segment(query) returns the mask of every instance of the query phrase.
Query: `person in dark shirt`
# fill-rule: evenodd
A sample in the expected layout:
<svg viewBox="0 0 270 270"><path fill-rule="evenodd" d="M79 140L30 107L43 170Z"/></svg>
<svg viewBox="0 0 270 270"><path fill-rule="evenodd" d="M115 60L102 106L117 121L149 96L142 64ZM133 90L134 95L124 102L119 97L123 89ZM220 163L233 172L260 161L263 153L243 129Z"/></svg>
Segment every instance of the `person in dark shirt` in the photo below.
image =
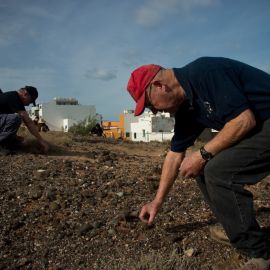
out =
<svg viewBox="0 0 270 270"><path fill-rule="evenodd" d="M35 105L35 101L38 96L38 92L36 88L31 86L26 86L16 91L11 91L0 94L0 145L6 147L11 147L15 144L22 140L22 138L16 135L22 120L32 135L36 137L41 149L45 153L47 153L49 148L48 144L41 136L38 131L36 126L29 116L24 107L27 106L31 103Z"/></svg>
<svg viewBox="0 0 270 270"><path fill-rule="evenodd" d="M170 150L165 159L158 190L153 200L142 207L140 214L140 219L147 224L152 224L178 174L184 177L195 177L206 201L225 230L228 241L241 252L252 258L239 269L249 269L268 270L270 263L270 243L268 237L261 229L255 217L253 206L253 198L251 192L245 189L245 185L256 184L270 173L270 75L256 68L232 59L217 57L202 57L181 68L165 69L158 65L144 65L133 71L126 87L136 103L135 116L141 115L146 107L154 113L161 111L169 112L175 116L175 127ZM220 131L217 135L198 150L186 155L187 148L193 145L196 139L205 128L212 128Z"/></svg>
<svg viewBox="0 0 270 270"><path fill-rule="evenodd" d="M100 124L98 123L91 129L90 133L97 136L102 136L103 134L103 130Z"/></svg>

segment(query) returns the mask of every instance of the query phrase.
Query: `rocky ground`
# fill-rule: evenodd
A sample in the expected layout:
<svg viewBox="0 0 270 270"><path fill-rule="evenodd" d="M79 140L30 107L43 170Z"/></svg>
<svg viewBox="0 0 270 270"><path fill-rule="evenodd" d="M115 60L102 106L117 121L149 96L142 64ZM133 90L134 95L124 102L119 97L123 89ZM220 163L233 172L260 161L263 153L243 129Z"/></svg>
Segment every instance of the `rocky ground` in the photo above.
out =
<svg viewBox="0 0 270 270"><path fill-rule="evenodd" d="M0 154L0 269L48 269L52 270L103 269L211 269L211 266L230 260L243 261L244 257L240 256L230 247L217 243L210 239L208 232L210 225L215 223L215 219L202 199L194 179L184 179L178 178L153 227L147 227L138 220L138 212L141 206L153 197L158 186L162 163L169 144L153 143L132 143L87 137L69 137L52 133L46 135L51 144L51 152L47 155L41 155L31 146L31 141L27 142L27 146L21 151L11 155ZM270 195L270 181L266 178L263 182L251 188L254 193L256 207L261 225L269 229Z"/></svg>

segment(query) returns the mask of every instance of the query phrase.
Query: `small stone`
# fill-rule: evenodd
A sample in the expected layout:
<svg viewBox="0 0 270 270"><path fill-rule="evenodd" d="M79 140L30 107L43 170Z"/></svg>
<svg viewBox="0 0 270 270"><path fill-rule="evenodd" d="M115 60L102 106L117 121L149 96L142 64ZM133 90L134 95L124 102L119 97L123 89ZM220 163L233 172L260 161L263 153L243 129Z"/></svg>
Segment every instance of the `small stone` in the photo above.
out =
<svg viewBox="0 0 270 270"><path fill-rule="evenodd" d="M85 223L87 224L82 225L79 229L78 231L79 235L84 235L85 234L92 229L93 229L93 226L91 224Z"/></svg>
<svg viewBox="0 0 270 270"><path fill-rule="evenodd" d="M115 194L119 197L123 197L124 196L124 192L119 192Z"/></svg>
<svg viewBox="0 0 270 270"><path fill-rule="evenodd" d="M191 257L194 255L195 251L193 248L190 248L186 250L185 249L184 253L186 256Z"/></svg>
<svg viewBox="0 0 270 270"><path fill-rule="evenodd" d="M109 235L115 235L115 233L116 233L114 229L109 229L108 232Z"/></svg>

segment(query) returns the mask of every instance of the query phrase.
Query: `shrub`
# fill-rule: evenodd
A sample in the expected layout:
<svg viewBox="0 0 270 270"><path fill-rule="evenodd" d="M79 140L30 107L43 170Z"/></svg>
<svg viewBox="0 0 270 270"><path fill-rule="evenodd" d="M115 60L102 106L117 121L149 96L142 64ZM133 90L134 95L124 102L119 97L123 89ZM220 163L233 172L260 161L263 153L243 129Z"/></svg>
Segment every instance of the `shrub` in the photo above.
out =
<svg viewBox="0 0 270 270"><path fill-rule="evenodd" d="M70 132L74 134L85 135L89 134L92 128L96 125L97 121L96 119L89 116L89 117L84 120L79 122L80 123L75 124L69 128L69 132Z"/></svg>

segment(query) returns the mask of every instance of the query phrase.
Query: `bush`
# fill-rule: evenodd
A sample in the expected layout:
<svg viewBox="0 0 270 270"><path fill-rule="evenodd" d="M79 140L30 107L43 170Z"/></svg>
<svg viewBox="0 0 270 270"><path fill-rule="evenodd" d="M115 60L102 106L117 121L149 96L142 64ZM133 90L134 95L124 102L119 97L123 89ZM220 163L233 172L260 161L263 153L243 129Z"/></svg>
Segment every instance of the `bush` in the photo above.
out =
<svg viewBox="0 0 270 270"><path fill-rule="evenodd" d="M89 134L92 128L96 125L97 121L95 118L89 117L84 120L76 124L75 124L69 128L69 132L71 132L73 134L85 135Z"/></svg>

